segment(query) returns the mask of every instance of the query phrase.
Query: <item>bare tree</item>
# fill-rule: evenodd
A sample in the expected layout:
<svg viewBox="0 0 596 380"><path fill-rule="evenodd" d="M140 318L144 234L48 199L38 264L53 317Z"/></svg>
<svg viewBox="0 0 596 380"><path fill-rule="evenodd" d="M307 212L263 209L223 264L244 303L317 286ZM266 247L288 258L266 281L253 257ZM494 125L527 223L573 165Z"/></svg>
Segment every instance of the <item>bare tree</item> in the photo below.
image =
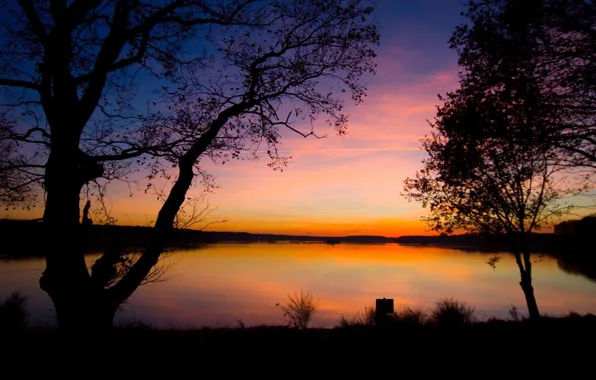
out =
<svg viewBox="0 0 596 380"><path fill-rule="evenodd" d="M0 84L4 96L3 111L17 122L19 137L25 138L48 158L35 173L42 174L46 199L44 217L47 244L46 269L39 283L53 300L60 327L76 329L110 325L115 311L144 280L159 259L166 238L198 172L201 159L209 157L217 161L236 158L247 150L255 153L265 146L274 168L285 163L276 150L283 129L315 137L314 129L301 130L303 120L314 126L319 115L327 115L326 121L341 134L345 131L347 118L342 112L344 91L358 104L366 93L361 75L374 72L374 48L379 37L370 15L373 9L366 0L295 1L287 0L170 0L157 3L137 0L5 1L1 4L8 16L1 25ZM175 179L154 226L154 237L144 252L119 281L112 282L113 259L88 271L78 239L80 224L80 195L82 187L94 181L124 177L140 168L149 170L149 181L159 175ZM150 94L144 108L138 105L143 94ZM141 86L155 82L156 94ZM27 127L37 120L40 126ZM173 165L178 174L170 174Z"/></svg>

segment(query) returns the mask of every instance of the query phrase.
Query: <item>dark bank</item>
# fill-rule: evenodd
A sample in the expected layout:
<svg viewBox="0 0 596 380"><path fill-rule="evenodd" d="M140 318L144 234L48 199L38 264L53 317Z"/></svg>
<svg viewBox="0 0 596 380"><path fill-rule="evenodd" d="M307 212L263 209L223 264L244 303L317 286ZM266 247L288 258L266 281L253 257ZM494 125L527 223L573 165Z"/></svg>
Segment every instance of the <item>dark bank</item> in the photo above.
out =
<svg viewBox="0 0 596 380"><path fill-rule="evenodd" d="M377 379L390 378L532 378L557 374L566 377L574 377L591 370L592 353L588 343L596 338L596 322L593 316L573 316L559 319L544 319L540 323L495 321L451 328L431 326L358 326L330 329L315 329L301 330L282 327L262 327L227 329L179 330L156 330L143 326L119 327L100 337L89 335L81 339L95 339L82 352L54 329L33 329L4 336L1 346L2 360L5 373L22 378L39 378L51 373L113 379L211 377L240 376L250 378L299 378L303 379L354 378ZM108 368L102 363L113 363Z"/></svg>

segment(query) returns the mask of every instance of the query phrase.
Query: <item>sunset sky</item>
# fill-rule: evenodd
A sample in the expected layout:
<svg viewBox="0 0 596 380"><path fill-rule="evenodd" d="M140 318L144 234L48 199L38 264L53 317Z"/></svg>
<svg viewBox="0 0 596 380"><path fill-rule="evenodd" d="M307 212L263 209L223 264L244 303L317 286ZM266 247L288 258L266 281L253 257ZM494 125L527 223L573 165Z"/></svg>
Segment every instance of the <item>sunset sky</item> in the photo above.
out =
<svg viewBox="0 0 596 380"><path fill-rule="evenodd" d="M232 161L222 165L206 164L205 169L214 176L219 187L209 198L209 204L218 207L209 220L227 219L226 223L211 225L208 230L324 235L377 235L396 236L408 234L431 234L427 227L419 220L424 211L419 204L407 202L400 194L404 179L419 170L424 155L419 149L419 140L430 130L426 120L433 118L438 95L457 88L457 55L448 48L447 42L455 26L464 20L460 15L465 0L428 0L406 1L380 0L375 13L380 25L381 45L378 49L378 75L368 78L368 96L359 107L348 102L347 112L350 116L348 136L336 136L322 124L319 133L330 133L326 139L305 138L286 133L280 147L283 154L292 156L292 161L282 173L267 167L267 157L257 161ZM119 224L148 225L154 220L161 203L152 195L137 192L130 198L124 185L113 187L107 204ZM5 215L10 217L19 216L13 213Z"/></svg>
<svg viewBox="0 0 596 380"><path fill-rule="evenodd" d="M326 139L303 138L297 135L286 134L281 146L283 153L292 156L291 162L283 172L274 172L267 165L266 157L257 162L235 161L206 167L220 186L209 198L211 205L219 207L210 220L227 219L226 223L211 225L210 230L327 235L377 234L391 236L428 233L427 227L418 220L424 211L419 204L409 203L400 196L403 180L416 172L424 155L419 149L419 141L429 130L426 120L432 119L438 100L436 95L457 88L457 55L448 48L447 41L454 27L463 20L459 13L464 9L462 0L385 1L379 1L375 16L379 22L381 38L377 62L377 76L367 78L369 91L364 103L357 106L347 103L350 119L348 136L337 137L322 124L319 132L330 133ZM122 224L142 224L152 221L159 205L153 196L118 197L114 194L112 198L114 212Z"/></svg>
<svg viewBox="0 0 596 380"><path fill-rule="evenodd" d="M464 9L462 0L380 1L375 14L380 24L381 44L378 50L378 70L376 76L368 78L368 97L358 107L348 103L350 117L349 136L340 137L329 134L328 138L319 140L287 134L280 148L293 157L290 164L281 174L266 167L266 159L256 162L229 162L222 166L209 168L220 187L210 198L210 203L219 206L213 218L226 218L228 222L211 226L212 230L240 230L250 232L331 235L376 234L390 236L429 233L427 227L418 220L424 211L419 204L409 203L400 195L403 180L416 172L424 155L419 149L419 141L429 129L426 119L432 119L438 100L436 95L457 88L457 55L448 48L447 41L454 27L463 20L459 13ZM143 215L129 213L130 223ZM115 201L114 208L120 208L127 200Z"/></svg>

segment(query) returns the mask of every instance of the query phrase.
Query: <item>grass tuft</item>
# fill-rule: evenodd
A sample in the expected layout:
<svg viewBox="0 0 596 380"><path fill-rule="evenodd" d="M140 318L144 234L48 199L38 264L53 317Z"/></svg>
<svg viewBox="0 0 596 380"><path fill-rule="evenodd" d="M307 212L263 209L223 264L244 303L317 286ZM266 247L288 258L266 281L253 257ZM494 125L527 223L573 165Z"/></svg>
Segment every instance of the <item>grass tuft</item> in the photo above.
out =
<svg viewBox="0 0 596 380"><path fill-rule="evenodd" d="M349 319L342 315L340 318L338 325L339 327L360 326L371 326L376 324L376 312L374 306L364 307L364 312L362 313L359 312L350 319Z"/></svg>
<svg viewBox="0 0 596 380"><path fill-rule="evenodd" d="M508 312L509 315L511 320L517 322L519 322L523 320L523 316L522 315L518 310L516 306L512 305Z"/></svg>
<svg viewBox="0 0 596 380"><path fill-rule="evenodd" d="M306 329L311 321L313 320L319 307L319 301L315 301L312 294L309 292L305 293L301 292L300 294L294 294L294 296L288 295L288 302L284 305L278 303L275 305L282 310L288 326L302 329Z"/></svg>
<svg viewBox="0 0 596 380"><path fill-rule="evenodd" d="M451 298L444 298L438 300L435 305L435 307L431 312L430 317L432 322L438 326L455 327L467 325L471 324L475 321L474 314L475 309L464 302Z"/></svg>
<svg viewBox="0 0 596 380"><path fill-rule="evenodd" d="M409 307L405 307L397 313L396 312L397 319L400 323L411 326L422 326L427 322L429 318L426 312L421 309L417 309Z"/></svg>

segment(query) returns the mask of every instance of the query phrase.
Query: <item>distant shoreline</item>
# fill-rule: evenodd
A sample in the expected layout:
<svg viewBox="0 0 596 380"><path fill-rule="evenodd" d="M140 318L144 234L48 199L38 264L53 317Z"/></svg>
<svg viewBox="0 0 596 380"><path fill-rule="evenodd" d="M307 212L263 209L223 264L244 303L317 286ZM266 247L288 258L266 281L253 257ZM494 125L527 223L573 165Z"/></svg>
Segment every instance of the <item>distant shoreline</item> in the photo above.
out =
<svg viewBox="0 0 596 380"><path fill-rule="evenodd" d="M457 247L476 249L486 251L495 251L507 249L502 238L467 234L447 236L412 236L390 237L370 235L346 236L341 237L327 236L294 235L276 234L259 234L243 232L226 232L187 230L174 230L167 244L167 248L192 248L207 244L228 242L265 243L287 242L292 243L318 242L332 245L346 243L371 244L380 244L397 243L403 245L414 246ZM44 256L43 224L38 221L17 220L0 219L0 255L17 256ZM108 225L91 225L85 233L85 250L99 250L117 247L128 249L144 247L151 237L152 227ZM533 235L531 243L533 251L546 251L555 246L561 237L551 233Z"/></svg>

